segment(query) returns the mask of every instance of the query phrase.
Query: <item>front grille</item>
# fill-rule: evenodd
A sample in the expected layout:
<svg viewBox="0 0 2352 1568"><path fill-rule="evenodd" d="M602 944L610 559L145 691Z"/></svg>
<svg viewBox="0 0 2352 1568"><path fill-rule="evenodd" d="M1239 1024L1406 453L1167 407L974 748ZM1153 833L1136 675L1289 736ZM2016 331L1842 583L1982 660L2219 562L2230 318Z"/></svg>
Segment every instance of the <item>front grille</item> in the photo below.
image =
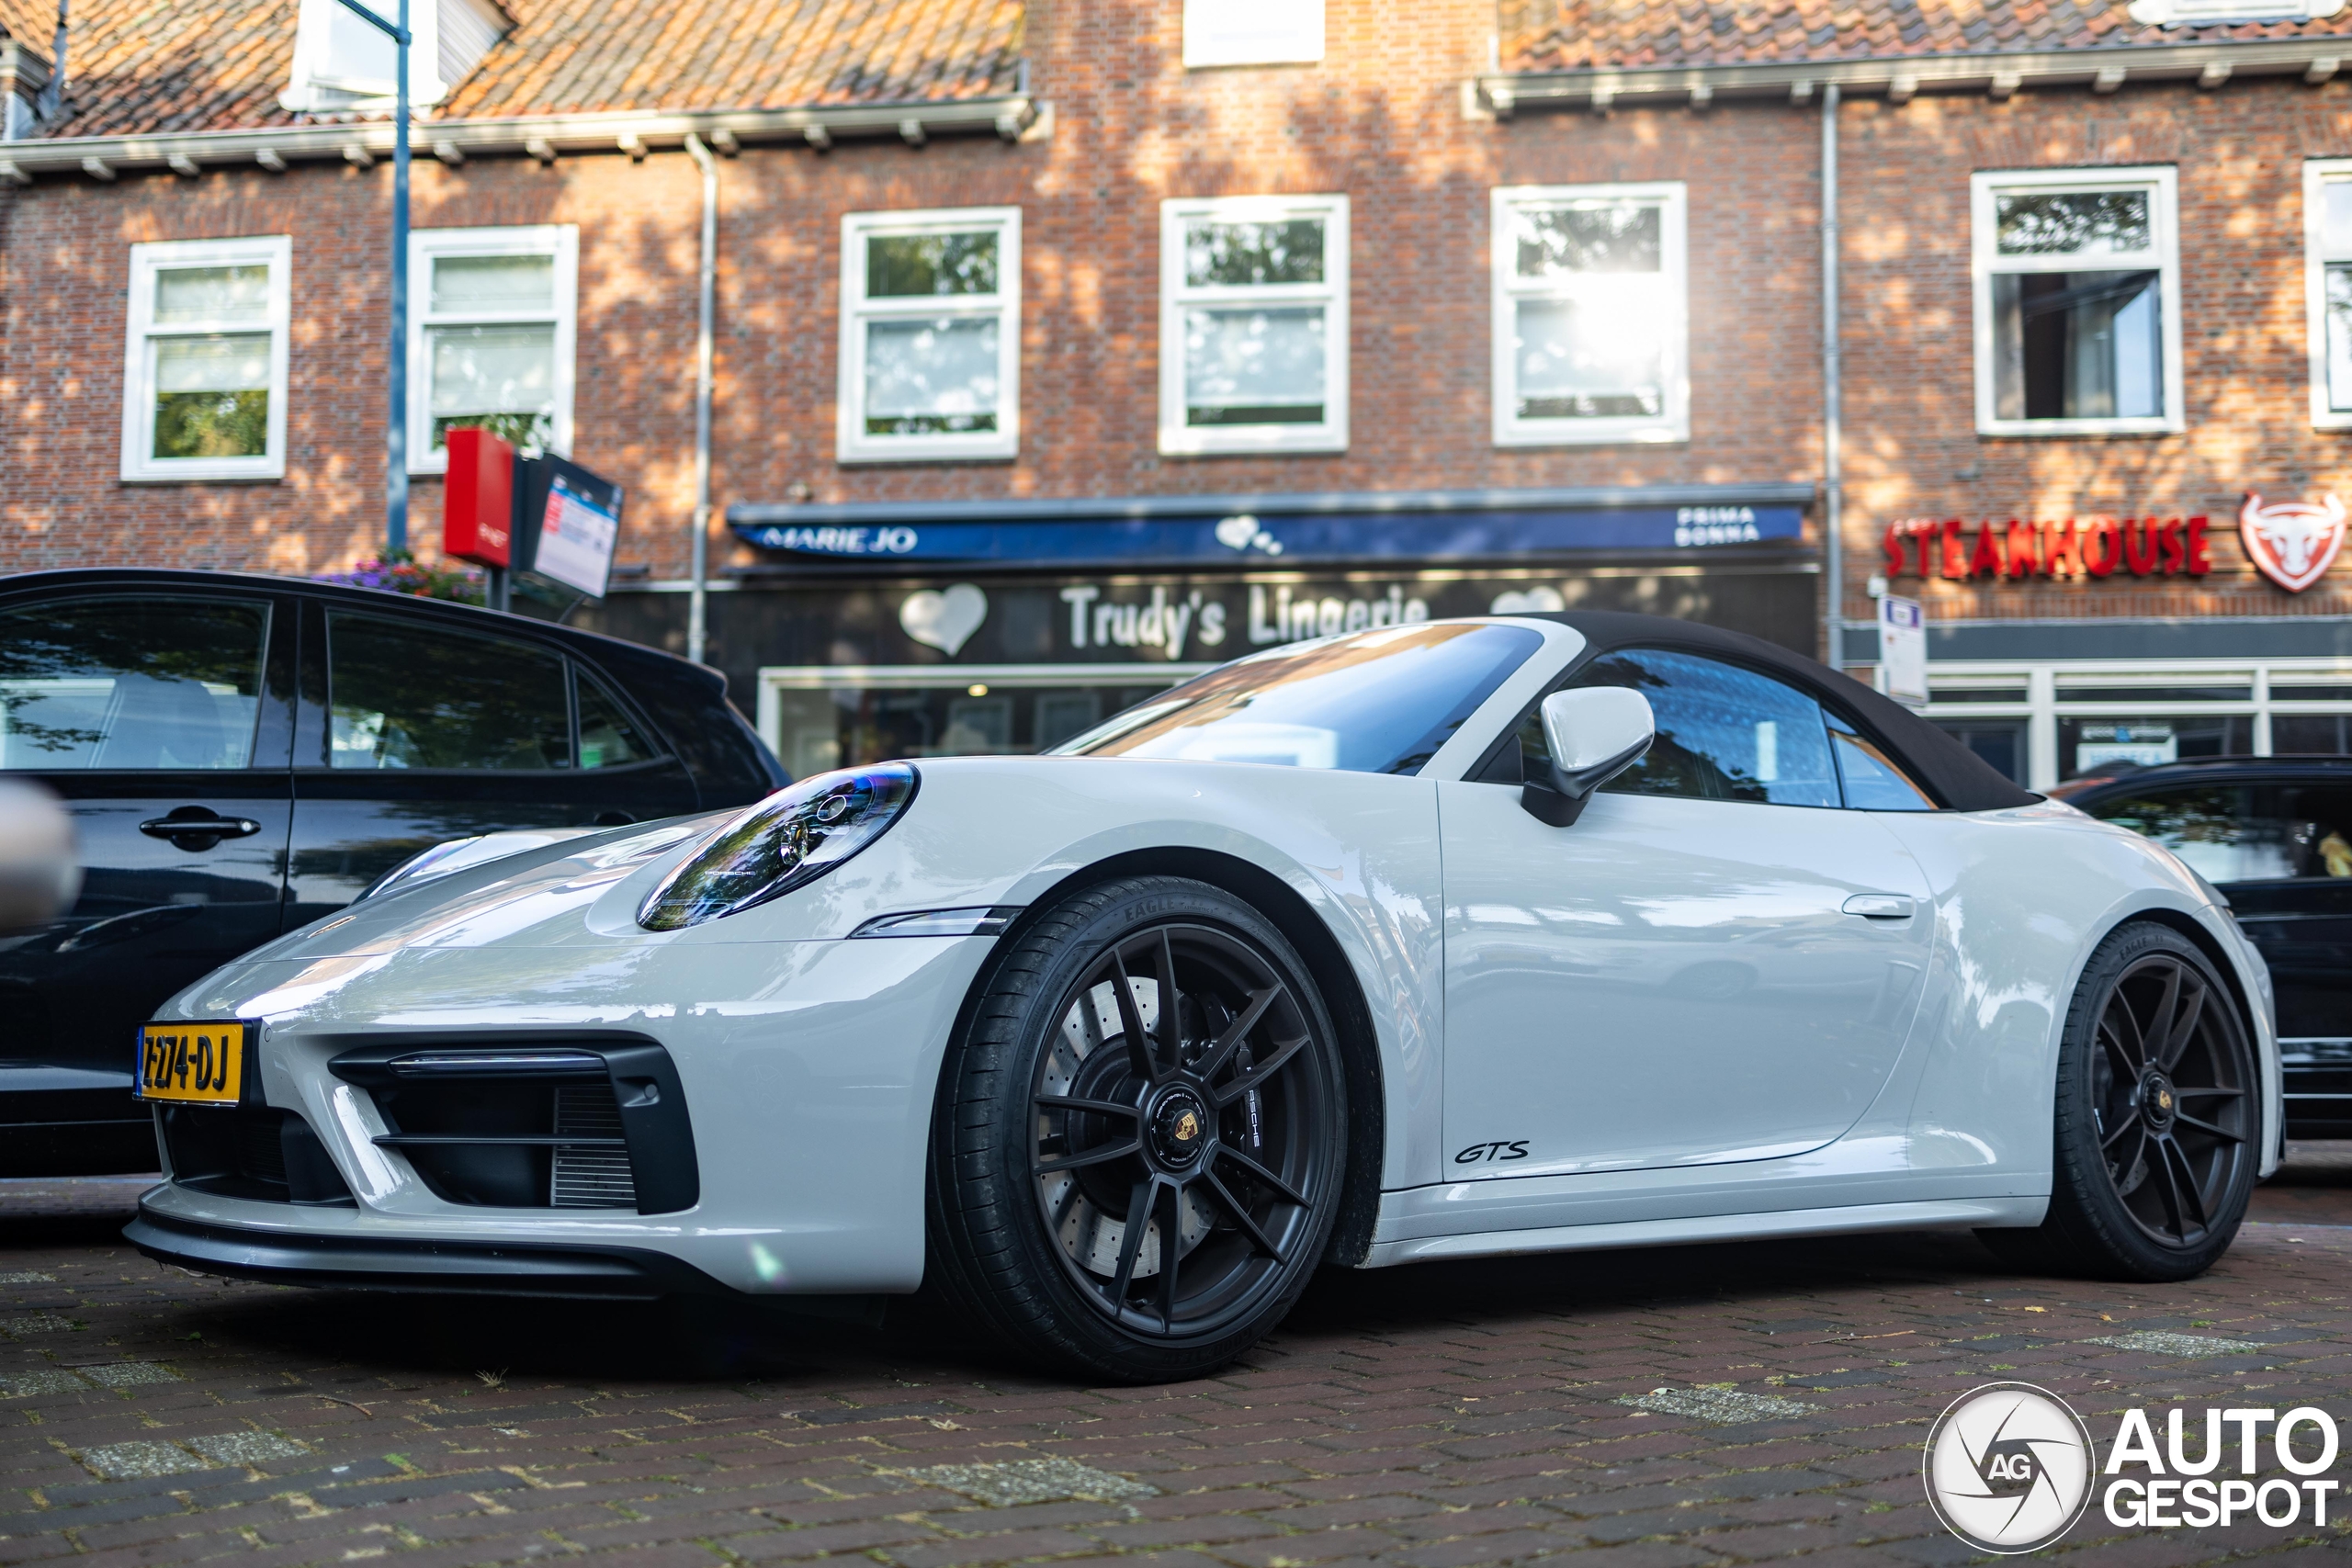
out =
<svg viewBox="0 0 2352 1568"><path fill-rule="evenodd" d="M635 1208L636 1200L632 1172L627 1148L611 1145L621 1142L623 1131L618 1105L607 1086L579 1086L555 1089L554 1130L559 1139L566 1136L612 1141L599 1144L558 1143L553 1148L550 1203L557 1208Z"/></svg>
<svg viewBox="0 0 2352 1568"><path fill-rule="evenodd" d="M373 1141L407 1160L430 1190L446 1201L470 1206L673 1213L698 1201L698 1177L682 1090L666 1053L658 1044L632 1040L546 1041L512 1037L481 1040L443 1037L383 1043L344 1053L328 1064L333 1073L368 1090L388 1130Z"/></svg>
<svg viewBox="0 0 2352 1568"><path fill-rule="evenodd" d="M297 1113L263 1106L226 1108L167 1105L157 1108L175 1183L218 1196L314 1206L351 1206L356 1201L311 1126Z"/></svg>

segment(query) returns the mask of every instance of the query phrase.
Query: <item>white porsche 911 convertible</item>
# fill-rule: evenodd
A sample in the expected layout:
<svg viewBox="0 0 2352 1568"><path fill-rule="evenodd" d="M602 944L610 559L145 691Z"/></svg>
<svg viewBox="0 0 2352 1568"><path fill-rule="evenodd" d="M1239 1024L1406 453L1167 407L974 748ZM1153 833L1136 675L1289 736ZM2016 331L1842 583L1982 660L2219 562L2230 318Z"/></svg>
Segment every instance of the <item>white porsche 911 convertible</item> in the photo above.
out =
<svg viewBox="0 0 2352 1568"><path fill-rule="evenodd" d="M2154 1281L2195 1275L2226 1248L2278 1147L2280 1084L2267 973L2217 893L2161 847L2018 789L1923 720L1843 677L1753 639L1645 616L1573 614L1409 624L1279 648L1215 670L1042 756L875 763L810 778L738 815L435 852L337 917L288 935L192 986L141 1035L139 1067L168 1168L127 1235L150 1256L202 1271L314 1284L643 1297L691 1291L856 1299L929 1290L1022 1352L1097 1378L1181 1378L1223 1363L1278 1322L1315 1269L1498 1254L1907 1228L1971 1227L2018 1263Z"/></svg>

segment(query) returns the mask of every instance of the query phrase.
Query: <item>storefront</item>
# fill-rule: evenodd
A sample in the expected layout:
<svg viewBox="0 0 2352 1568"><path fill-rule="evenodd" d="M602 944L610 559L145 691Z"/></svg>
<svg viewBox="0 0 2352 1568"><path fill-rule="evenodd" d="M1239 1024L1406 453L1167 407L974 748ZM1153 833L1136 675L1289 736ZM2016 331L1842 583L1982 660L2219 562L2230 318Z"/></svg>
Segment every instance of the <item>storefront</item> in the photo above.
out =
<svg viewBox="0 0 2352 1568"><path fill-rule="evenodd" d="M2352 755L2352 617L2323 613L2345 526L2345 510L2332 501L2265 504L2254 499L2235 516L2151 514L2034 522L2018 519L1900 519L1886 527L1873 590L1928 599L1928 716L2009 776L2038 791L2114 768L2220 756ZM1868 664L1877 657L1874 632L1849 633L1849 660ZM2064 613L2016 615L2016 597L2030 593L2033 608Z"/></svg>
<svg viewBox="0 0 2352 1568"><path fill-rule="evenodd" d="M713 658L764 737L796 775L883 757L1036 752L1214 664L1301 638L1461 615L1581 607L1641 610L1742 629L1810 654L1818 644L1819 564L1803 526L1811 487L1780 484L1661 489L1145 498L1093 502L731 507L729 525L763 559L729 576L709 603ZM675 644L684 596L662 584L616 592L590 625L659 646Z"/></svg>

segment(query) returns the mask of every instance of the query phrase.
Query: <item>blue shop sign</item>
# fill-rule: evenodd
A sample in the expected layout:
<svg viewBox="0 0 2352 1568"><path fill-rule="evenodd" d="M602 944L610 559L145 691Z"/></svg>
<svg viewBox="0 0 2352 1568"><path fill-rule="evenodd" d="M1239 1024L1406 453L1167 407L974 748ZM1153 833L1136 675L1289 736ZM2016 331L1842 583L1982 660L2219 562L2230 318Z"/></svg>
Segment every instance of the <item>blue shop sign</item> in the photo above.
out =
<svg viewBox="0 0 2352 1568"><path fill-rule="evenodd" d="M839 561L1074 566L1324 565L1358 561L1491 558L1579 552L1679 551L1796 541L1801 537L1801 506L1724 504L1600 509L1387 511L1106 518L856 521L730 521L734 533L755 547L794 556Z"/></svg>

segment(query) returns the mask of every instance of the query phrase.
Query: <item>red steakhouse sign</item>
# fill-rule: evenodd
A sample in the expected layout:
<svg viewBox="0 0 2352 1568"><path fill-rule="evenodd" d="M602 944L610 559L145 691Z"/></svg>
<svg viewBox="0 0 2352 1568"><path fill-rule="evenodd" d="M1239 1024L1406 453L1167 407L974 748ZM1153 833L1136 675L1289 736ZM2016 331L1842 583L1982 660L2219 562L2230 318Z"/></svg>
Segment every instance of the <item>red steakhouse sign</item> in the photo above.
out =
<svg viewBox="0 0 2352 1568"><path fill-rule="evenodd" d="M1967 581L2074 577L2206 575L2211 569L2208 516L2132 516L2040 521L1986 519L1973 525L1963 519L1908 518L1891 523L1883 536L1887 575Z"/></svg>

